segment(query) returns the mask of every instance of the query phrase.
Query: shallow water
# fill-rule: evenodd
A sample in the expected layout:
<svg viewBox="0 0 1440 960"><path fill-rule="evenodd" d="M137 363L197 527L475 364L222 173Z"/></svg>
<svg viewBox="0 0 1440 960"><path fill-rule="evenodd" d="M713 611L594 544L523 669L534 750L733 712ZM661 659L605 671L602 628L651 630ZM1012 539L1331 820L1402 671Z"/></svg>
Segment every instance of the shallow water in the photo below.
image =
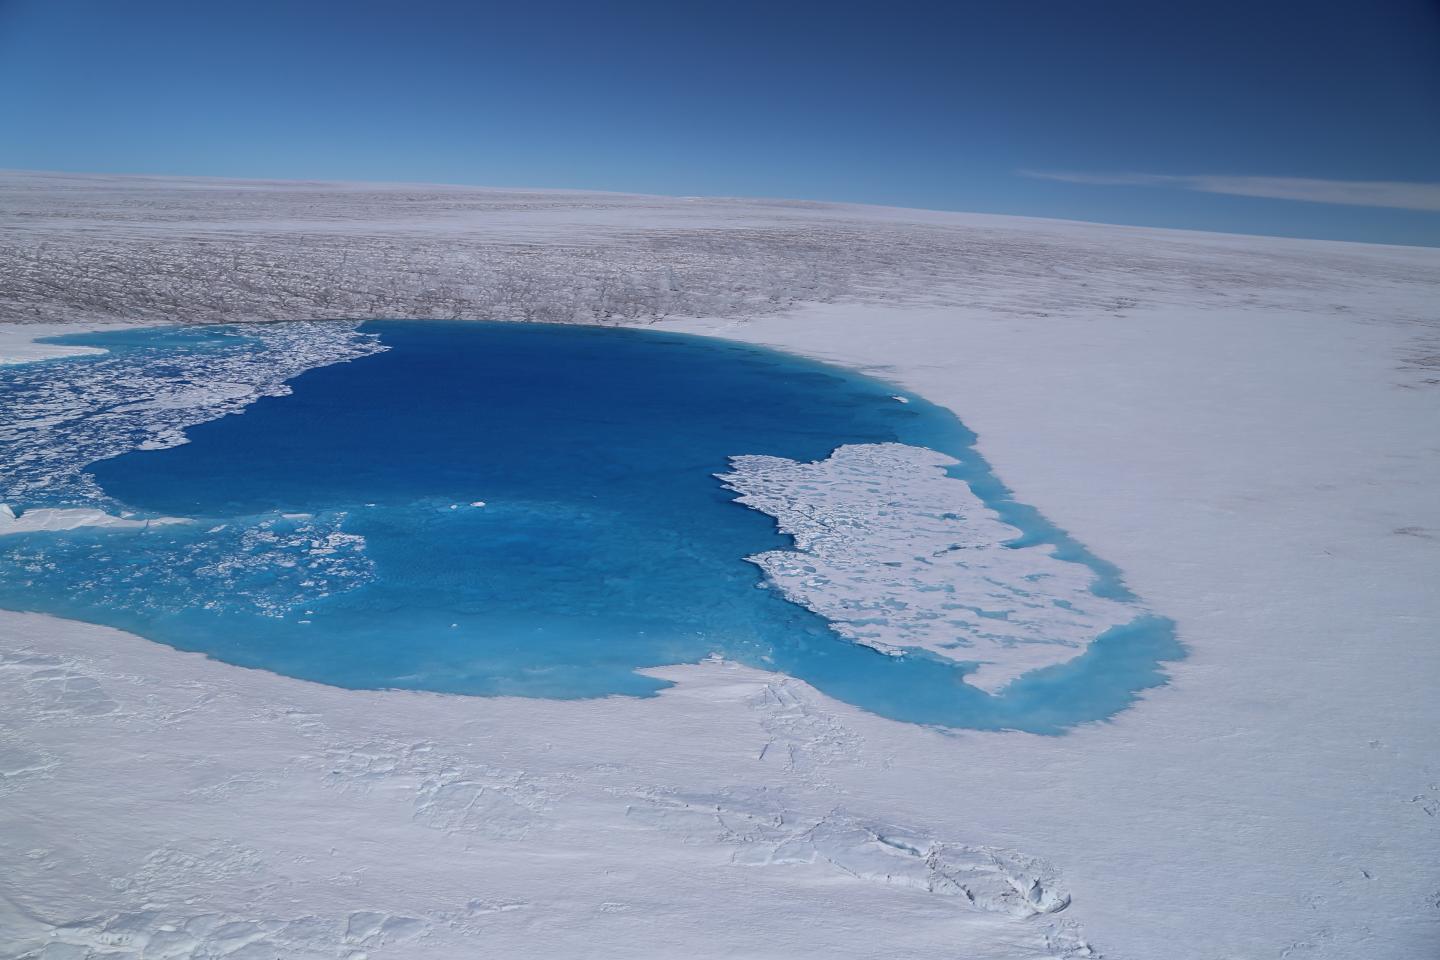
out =
<svg viewBox="0 0 1440 960"><path fill-rule="evenodd" d="M569 697L652 693L665 684L633 672L639 667L696 661L713 653L793 674L844 700L896 719L964 727L1052 732L1122 710L1141 689L1164 682L1158 661L1179 655L1170 623L1136 608L1137 621L1103 636L1077 661L1032 673L993 698L963 683L964 666L921 655L892 658L838 639L821 618L770 591L746 556L788 545L770 517L739 505L715 477L737 453L820 460L841 444L892 441L930 447L962 460L952 472L1033 542L1094 570L1096 592L1128 598L1119 574L1011 496L973 449L974 437L953 415L915 396L899 404L885 382L772 351L676 334L588 327L386 321L363 325L389 349L299 374L288 396L263 397L236 414L187 427L184 445L124 453L89 466L108 506L201 521L139 532L81 531L0 537L0 605L104 623L230 662L351 688L403 687L458 693ZM179 355L243 354L254 342L221 327L67 337L64 342L108 347L156 377ZM63 484L51 500L32 483L25 508L75 502ZM37 385L0 374L0 404ZM47 362L53 370L94 361L83 357Z"/></svg>

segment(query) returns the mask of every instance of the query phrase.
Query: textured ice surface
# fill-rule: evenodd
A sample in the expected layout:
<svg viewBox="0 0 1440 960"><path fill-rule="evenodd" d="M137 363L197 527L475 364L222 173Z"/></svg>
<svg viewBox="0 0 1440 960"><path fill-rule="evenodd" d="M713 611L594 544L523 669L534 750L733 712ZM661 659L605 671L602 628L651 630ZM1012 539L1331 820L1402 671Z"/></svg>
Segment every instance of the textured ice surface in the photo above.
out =
<svg viewBox="0 0 1440 960"><path fill-rule="evenodd" d="M1434 269L1424 253L1391 248L1087 225L1057 221L797 201L662 197L571 191L522 191L439 185L297 182L0 172L0 321L217 322L369 317L459 318L575 322L643 322L666 317L744 317L768 315L804 303L846 300L909 305L942 304L957 311L1011 321L1079 316L1125 318L1149 308L1356 310L1363 317L1380 299L1396 303L1403 323L1426 323L1424 271ZM1440 361L1440 337L1417 328L1423 339L1406 356L1414 374L1431 380Z"/></svg>
<svg viewBox="0 0 1440 960"><path fill-rule="evenodd" d="M1075 659L1098 635L1138 618L1136 605L1096 595L1096 572L1081 563L1056 558L1054 544L1019 546L1024 532L1002 521L964 482L945 473L958 460L926 448L898 444L844 445L825 460L811 464L764 456L735 457L732 472L721 476L743 503L777 518L781 531L794 538L795 549L767 551L751 558L786 597L823 615L843 637L888 653L922 650L946 659L979 664L966 681L993 693L1027 671Z"/></svg>

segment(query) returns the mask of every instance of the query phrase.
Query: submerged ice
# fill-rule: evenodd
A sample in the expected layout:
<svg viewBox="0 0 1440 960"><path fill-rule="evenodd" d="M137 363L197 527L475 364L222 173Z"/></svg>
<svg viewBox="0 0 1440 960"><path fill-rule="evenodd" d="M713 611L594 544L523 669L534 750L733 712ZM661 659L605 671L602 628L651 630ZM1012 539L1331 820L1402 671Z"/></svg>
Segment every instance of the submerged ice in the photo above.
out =
<svg viewBox="0 0 1440 960"><path fill-rule="evenodd" d="M1123 709L1141 689L1163 682L1158 663L1178 654L1169 622L1145 612L1107 566L1008 494L973 448L974 437L947 412L913 396L896 404L893 385L782 354L675 334L510 324L385 322L154 330L68 338L109 352L0 370L6 453L0 545L0 605L102 622L221 659L341 686L560 697L650 693L664 684L635 670L720 655L793 674L836 696L896 720L1052 732Z"/></svg>

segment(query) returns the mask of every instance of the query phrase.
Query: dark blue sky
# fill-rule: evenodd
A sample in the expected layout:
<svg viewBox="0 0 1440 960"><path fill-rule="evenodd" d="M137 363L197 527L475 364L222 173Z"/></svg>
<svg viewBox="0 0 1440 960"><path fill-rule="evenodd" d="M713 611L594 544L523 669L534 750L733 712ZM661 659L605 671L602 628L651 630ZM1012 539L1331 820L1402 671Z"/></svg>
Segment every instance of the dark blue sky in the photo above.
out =
<svg viewBox="0 0 1440 960"><path fill-rule="evenodd" d="M594 188L657 193L802 197L1265 233L1440 245L1440 0L1211 0L1204 2L1041 0L831 2L459 2L455 0L183 0L0 0L0 168L415 181ZM1376 181L1383 185L1357 189L1328 181Z"/></svg>

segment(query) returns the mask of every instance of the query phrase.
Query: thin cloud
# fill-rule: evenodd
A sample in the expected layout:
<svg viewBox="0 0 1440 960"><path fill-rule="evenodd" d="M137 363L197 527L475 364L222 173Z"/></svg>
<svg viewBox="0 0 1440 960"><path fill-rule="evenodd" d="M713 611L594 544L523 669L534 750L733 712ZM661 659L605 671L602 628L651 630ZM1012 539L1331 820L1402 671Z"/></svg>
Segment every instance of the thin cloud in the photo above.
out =
<svg viewBox="0 0 1440 960"><path fill-rule="evenodd" d="M1440 184L1387 181L1352 181L1275 177L1208 175L1174 175L1131 173L1092 173L1022 170L1019 174L1032 178L1079 184L1170 187L1200 192L1332 204L1393 208L1422 211L1440 211Z"/></svg>

